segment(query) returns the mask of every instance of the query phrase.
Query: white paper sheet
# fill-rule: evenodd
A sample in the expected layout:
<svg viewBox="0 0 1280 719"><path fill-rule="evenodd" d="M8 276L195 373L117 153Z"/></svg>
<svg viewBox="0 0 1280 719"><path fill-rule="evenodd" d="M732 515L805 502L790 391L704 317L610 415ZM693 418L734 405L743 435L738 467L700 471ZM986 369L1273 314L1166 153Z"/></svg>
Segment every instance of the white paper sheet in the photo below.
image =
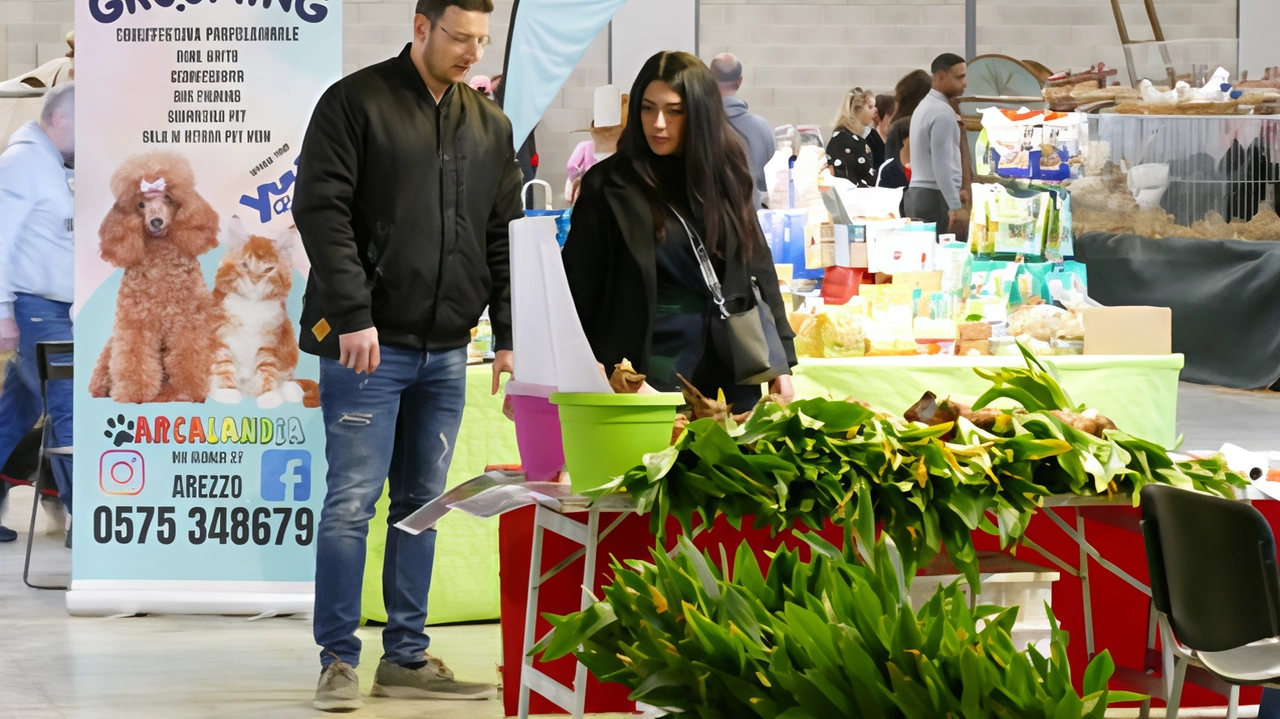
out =
<svg viewBox="0 0 1280 719"><path fill-rule="evenodd" d="M399 529L415 536L430 528L451 511L456 510L478 517L489 518L521 507L539 504L555 509L559 509L559 500L572 494L572 487L566 483L542 482L526 482L522 473L492 471L454 487L395 525Z"/></svg>

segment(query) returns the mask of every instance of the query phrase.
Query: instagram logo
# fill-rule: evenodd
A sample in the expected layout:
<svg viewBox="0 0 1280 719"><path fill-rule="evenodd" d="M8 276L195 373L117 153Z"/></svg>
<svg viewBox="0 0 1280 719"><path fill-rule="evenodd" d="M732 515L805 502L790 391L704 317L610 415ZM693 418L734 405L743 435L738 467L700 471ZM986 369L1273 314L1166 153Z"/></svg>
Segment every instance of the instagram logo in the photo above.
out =
<svg viewBox="0 0 1280 719"><path fill-rule="evenodd" d="M138 495L143 489L145 482L145 468L143 456L135 450L109 450L102 455L100 461L100 486L103 492L110 495Z"/></svg>

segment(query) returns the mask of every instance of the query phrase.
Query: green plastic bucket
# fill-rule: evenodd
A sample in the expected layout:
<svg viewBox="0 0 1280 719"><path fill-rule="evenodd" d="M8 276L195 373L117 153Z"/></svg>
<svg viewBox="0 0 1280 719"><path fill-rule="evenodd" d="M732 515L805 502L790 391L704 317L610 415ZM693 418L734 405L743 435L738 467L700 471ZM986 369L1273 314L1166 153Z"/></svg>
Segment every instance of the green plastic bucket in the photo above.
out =
<svg viewBox="0 0 1280 719"><path fill-rule="evenodd" d="M662 450L670 446L676 409L685 402L680 393L644 394L616 394L554 393L549 400L559 408L565 459L574 492L580 492L596 488L609 482L642 462L644 455Z"/></svg>

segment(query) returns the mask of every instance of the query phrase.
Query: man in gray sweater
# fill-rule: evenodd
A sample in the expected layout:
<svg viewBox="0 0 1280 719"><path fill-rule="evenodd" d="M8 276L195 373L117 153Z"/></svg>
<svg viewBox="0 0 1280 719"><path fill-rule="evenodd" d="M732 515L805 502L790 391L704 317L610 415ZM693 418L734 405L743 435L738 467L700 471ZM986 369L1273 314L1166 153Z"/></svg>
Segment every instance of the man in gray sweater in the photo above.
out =
<svg viewBox="0 0 1280 719"><path fill-rule="evenodd" d="M724 53L714 57L709 67L719 86L728 120L743 141L747 156L748 164L753 176L757 193L757 207L761 206L768 192L764 171L765 166L775 153L776 143L774 133L766 120L749 112L747 104L736 96L743 82L743 65L732 53Z"/></svg>
<svg viewBox="0 0 1280 719"><path fill-rule="evenodd" d="M967 68L963 58L948 52L935 59L932 65L933 81L932 89L913 114L911 122L911 181L904 197L904 210L909 217L937 223L937 232L963 232L968 221L968 210L962 201L961 135L957 116L950 101L961 96L967 86Z"/></svg>

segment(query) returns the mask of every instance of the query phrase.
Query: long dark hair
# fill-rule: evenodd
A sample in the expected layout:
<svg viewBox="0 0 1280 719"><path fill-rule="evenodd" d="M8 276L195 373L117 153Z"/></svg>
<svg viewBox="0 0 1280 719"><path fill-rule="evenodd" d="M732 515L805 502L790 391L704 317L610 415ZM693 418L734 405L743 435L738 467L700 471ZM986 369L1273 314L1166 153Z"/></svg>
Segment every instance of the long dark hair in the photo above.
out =
<svg viewBox="0 0 1280 719"><path fill-rule="evenodd" d="M650 148L641 116L644 93L652 82L662 81L682 98L685 120L683 130L683 159L691 209L700 216L705 228L704 242L710 254L722 256L727 238L736 234L742 256L749 259L760 246L758 223L754 214L755 200L754 185L742 143L728 122L717 83L710 71L696 56L683 52L661 52L651 57L641 69L632 87L627 126L619 142L617 154L630 162L642 180L654 210L656 231L663 237L665 210L659 198L662 194L655 168L658 157Z"/></svg>
<svg viewBox="0 0 1280 719"><path fill-rule="evenodd" d="M915 110L932 89L932 77L923 70L915 70L901 78L895 87L895 98L897 106L896 118L906 118L912 116Z"/></svg>
<svg viewBox="0 0 1280 719"><path fill-rule="evenodd" d="M876 95L876 108L879 118L891 117L895 115L897 108L897 101L893 95L885 94ZM494 81L496 84L497 80L495 77Z"/></svg>

